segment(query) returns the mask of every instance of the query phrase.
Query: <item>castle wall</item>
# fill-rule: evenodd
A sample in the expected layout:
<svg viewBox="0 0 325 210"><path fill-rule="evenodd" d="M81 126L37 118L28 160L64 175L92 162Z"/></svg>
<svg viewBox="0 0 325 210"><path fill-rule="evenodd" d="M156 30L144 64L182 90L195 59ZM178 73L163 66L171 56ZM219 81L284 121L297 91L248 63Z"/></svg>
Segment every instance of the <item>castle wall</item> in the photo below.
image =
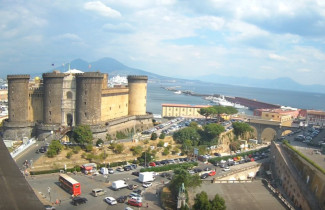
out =
<svg viewBox="0 0 325 210"><path fill-rule="evenodd" d="M275 167L275 172L276 178L280 180L283 189L288 197L289 197L296 207L300 207L302 209L325 209L325 191L324 187L325 179L325 175L299 156L293 151L284 145L278 145L272 142L271 147L271 155L274 161Z"/></svg>
<svg viewBox="0 0 325 210"><path fill-rule="evenodd" d="M146 114L146 110L147 90L147 83L148 77L146 76L128 76L129 97L129 110L128 108L129 115L144 115Z"/></svg>
<svg viewBox="0 0 325 210"><path fill-rule="evenodd" d="M23 123L28 121L28 86L30 75L9 75L7 76L8 82L8 106L9 118L9 122L21 122Z"/></svg>
<svg viewBox="0 0 325 210"><path fill-rule="evenodd" d="M128 116L128 88L114 88L110 89L107 89L102 91L101 112L101 119L103 122L122 117L127 116Z"/></svg>
<svg viewBox="0 0 325 210"><path fill-rule="evenodd" d="M63 80L64 74L62 73L55 72L51 73L47 73L43 74L44 96L44 100L43 105L44 103L43 122L46 124L61 124L62 119L61 112L61 105Z"/></svg>
<svg viewBox="0 0 325 210"><path fill-rule="evenodd" d="M86 73L76 75L76 88L77 92L76 103L76 125L82 124L95 125L101 123L101 95L103 75L98 72L84 72Z"/></svg>
<svg viewBox="0 0 325 210"><path fill-rule="evenodd" d="M43 120L43 97L43 89L41 88L37 88L35 89L33 88L29 90L28 110L28 120L31 122L42 122Z"/></svg>

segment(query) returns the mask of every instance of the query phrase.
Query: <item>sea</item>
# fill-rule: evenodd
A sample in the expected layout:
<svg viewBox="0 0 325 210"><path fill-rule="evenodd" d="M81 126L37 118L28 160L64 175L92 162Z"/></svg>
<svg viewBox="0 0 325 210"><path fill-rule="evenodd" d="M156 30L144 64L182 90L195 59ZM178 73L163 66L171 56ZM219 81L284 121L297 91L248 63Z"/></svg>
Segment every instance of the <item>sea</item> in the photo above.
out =
<svg viewBox="0 0 325 210"><path fill-rule="evenodd" d="M285 90L267 89L263 88L247 87L229 85L208 83L192 81L184 82L150 82L149 80L147 91L147 111L158 115L162 115L162 104L168 103L171 104L205 105L216 105L200 97L181 94L179 95L163 88L168 87L183 91L192 91L199 94L216 94L235 97L242 97L259 101L286 106L303 109L325 110L325 94L321 93L302 92ZM254 113L250 110L240 109L239 112L243 112L246 114L251 115Z"/></svg>

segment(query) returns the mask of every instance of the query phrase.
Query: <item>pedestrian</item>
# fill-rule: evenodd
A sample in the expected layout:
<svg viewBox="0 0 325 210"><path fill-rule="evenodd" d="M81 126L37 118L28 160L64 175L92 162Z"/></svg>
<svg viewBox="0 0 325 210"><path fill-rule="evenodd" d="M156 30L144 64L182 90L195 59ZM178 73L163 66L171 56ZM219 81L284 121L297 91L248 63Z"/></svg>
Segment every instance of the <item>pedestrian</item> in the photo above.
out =
<svg viewBox="0 0 325 210"><path fill-rule="evenodd" d="M148 202L146 206L148 209L149 207Z"/></svg>

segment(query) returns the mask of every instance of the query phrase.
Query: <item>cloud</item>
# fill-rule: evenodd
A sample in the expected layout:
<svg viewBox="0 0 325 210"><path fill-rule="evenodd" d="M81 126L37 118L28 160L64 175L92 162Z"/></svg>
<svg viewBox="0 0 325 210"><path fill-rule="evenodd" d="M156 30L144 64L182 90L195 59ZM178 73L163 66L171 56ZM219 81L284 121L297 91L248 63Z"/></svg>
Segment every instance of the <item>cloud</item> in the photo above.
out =
<svg viewBox="0 0 325 210"><path fill-rule="evenodd" d="M269 56L270 59L281 61L285 61L288 59L286 57L282 56L272 53L270 53Z"/></svg>
<svg viewBox="0 0 325 210"><path fill-rule="evenodd" d="M92 2L88 2L84 4L84 9L97 12L101 15L107 17L113 18L117 18L121 17L121 13L120 12L109 7L104 4L100 1L94 1Z"/></svg>
<svg viewBox="0 0 325 210"><path fill-rule="evenodd" d="M119 33L129 33L135 30L130 24L126 23L114 24L109 24L111 23L107 24L106 24L102 26L102 29L105 31Z"/></svg>
<svg viewBox="0 0 325 210"><path fill-rule="evenodd" d="M55 37L55 39L60 40L67 40L77 42L83 41L82 40L78 35L70 33L64 33L66 34L62 34Z"/></svg>
<svg viewBox="0 0 325 210"><path fill-rule="evenodd" d="M303 68L301 69L297 69L297 72L308 73L313 71L310 69Z"/></svg>

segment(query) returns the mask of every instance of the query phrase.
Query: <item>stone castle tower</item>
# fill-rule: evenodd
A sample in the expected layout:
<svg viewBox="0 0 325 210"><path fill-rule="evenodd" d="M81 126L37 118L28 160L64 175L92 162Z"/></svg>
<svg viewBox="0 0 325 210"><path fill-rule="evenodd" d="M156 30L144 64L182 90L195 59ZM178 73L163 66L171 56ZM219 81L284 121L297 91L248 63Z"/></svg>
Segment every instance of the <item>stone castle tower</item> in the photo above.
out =
<svg viewBox="0 0 325 210"><path fill-rule="evenodd" d="M20 139L24 137L39 136L45 134L62 131L68 127L72 127L82 124L90 125L93 133L102 133L134 128L138 130L148 129L152 124L152 115L146 113L147 85L148 76L128 76L128 86L109 88L107 85L108 75L97 72L82 72L78 70L70 70L67 72L62 73L58 71L43 74L43 80L38 82L32 83L29 75L7 75L8 83L9 119L4 124L4 139Z"/></svg>

